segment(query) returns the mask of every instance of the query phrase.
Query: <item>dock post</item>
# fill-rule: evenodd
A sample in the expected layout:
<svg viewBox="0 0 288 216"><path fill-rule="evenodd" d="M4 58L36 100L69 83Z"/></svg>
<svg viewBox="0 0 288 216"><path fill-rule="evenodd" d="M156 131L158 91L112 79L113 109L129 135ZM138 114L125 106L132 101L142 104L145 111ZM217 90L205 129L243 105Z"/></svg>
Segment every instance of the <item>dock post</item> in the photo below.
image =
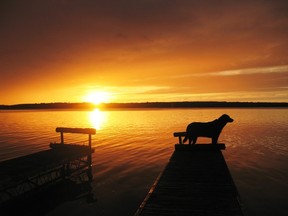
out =
<svg viewBox="0 0 288 216"><path fill-rule="evenodd" d="M61 144L64 144L64 136L63 132L60 132L61 138Z"/></svg>
<svg viewBox="0 0 288 216"><path fill-rule="evenodd" d="M92 141L91 134L89 134L89 144L90 150L92 147Z"/></svg>
<svg viewBox="0 0 288 216"><path fill-rule="evenodd" d="M179 144L183 144L182 141L182 140L181 136L177 137L179 138Z"/></svg>
<svg viewBox="0 0 288 216"><path fill-rule="evenodd" d="M87 173L89 181L92 181L93 180L92 169L92 156L90 153L87 157L88 167ZM89 139L89 147L91 151L92 148L92 140L91 135L92 137L91 132L89 135L88 133Z"/></svg>

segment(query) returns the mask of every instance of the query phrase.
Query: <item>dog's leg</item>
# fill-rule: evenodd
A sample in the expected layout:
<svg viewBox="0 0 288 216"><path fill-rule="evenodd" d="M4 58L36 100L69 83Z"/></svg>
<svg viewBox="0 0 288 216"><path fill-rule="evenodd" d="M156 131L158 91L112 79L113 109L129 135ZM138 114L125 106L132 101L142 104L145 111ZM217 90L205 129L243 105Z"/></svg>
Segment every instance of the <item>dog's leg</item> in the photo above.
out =
<svg viewBox="0 0 288 216"><path fill-rule="evenodd" d="M193 137L193 142L191 143L196 144L197 138L199 137L195 136L197 137Z"/></svg>
<svg viewBox="0 0 288 216"><path fill-rule="evenodd" d="M217 144L219 135L215 135L217 136L212 137L212 144Z"/></svg>

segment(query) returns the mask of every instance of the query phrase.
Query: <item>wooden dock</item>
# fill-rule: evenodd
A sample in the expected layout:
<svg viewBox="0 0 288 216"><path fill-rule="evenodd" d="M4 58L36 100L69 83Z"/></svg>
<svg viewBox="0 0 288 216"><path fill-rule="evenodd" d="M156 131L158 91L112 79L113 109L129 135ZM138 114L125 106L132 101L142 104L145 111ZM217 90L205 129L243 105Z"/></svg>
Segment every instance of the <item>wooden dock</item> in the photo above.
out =
<svg viewBox="0 0 288 216"><path fill-rule="evenodd" d="M81 128L56 128L56 132L61 134L61 143L51 143L50 145L51 149L28 155L1 162L0 163L0 204L9 201L22 195L42 188L48 185L67 178L71 178L76 175L80 175L82 173L86 173L88 178L92 180L91 165L92 161L91 156L93 152L91 145L91 135L95 134L97 130L89 128L85 129ZM75 133L88 134L88 145L84 145L64 144L64 133Z"/></svg>
<svg viewBox="0 0 288 216"><path fill-rule="evenodd" d="M225 149L225 144L219 144L215 145L209 144L199 144L193 145L175 144L175 150L163 172L159 176L141 205L134 216L155 216L167 215L179 216L194 215L225 216L242 216L243 214L240 204L238 192L221 151L221 149ZM175 135L183 136L184 132ZM178 143L182 143L181 136Z"/></svg>

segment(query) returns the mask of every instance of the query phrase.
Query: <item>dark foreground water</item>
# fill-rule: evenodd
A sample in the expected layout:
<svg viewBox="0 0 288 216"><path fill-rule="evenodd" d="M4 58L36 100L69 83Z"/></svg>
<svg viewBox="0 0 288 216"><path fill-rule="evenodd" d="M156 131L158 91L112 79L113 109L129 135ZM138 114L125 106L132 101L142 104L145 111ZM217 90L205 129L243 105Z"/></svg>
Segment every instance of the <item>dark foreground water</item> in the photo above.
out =
<svg viewBox="0 0 288 216"><path fill-rule="evenodd" d="M155 109L153 110L99 111L0 111L0 161L47 149L50 142L59 141L59 135L55 131L55 127L93 127L97 129L97 135L93 137L93 145L96 149L93 155L93 173L94 179L90 186L96 202L88 202L85 197L69 196L53 206L49 206L49 211L46 215L101 215L106 216L133 215L143 200L154 181L169 159L174 149L174 145L178 140L171 135L176 131L184 131L187 124L193 121L209 121L219 117L223 113L229 114L235 121L224 128L219 141L226 144L226 148L223 152L240 194L244 210L247 215L288 215L288 142L288 135L287 131L288 121L288 109ZM67 142L80 143L87 142L86 136L67 135ZM211 142L204 138L197 142ZM53 195L49 194L49 200L53 199Z"/></svg>

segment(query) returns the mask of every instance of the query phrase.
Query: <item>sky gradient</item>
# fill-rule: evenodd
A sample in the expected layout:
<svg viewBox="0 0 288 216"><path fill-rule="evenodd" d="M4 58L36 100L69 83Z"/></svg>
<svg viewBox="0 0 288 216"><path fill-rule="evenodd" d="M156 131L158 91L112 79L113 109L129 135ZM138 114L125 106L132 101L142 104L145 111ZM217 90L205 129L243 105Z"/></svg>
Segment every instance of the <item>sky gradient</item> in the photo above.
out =
<svg viewBox="0 0 288 216"><path fill-rule="evenodd" d="M0 104L36 103L47 102L81 102L87 100L88 96L94 92L107 92L110 102L199 101L239 101L288 102L288 0L243 0L239 1L209 0L205 1L183 0L36 0L2 0L0 6Z"/></svg>

